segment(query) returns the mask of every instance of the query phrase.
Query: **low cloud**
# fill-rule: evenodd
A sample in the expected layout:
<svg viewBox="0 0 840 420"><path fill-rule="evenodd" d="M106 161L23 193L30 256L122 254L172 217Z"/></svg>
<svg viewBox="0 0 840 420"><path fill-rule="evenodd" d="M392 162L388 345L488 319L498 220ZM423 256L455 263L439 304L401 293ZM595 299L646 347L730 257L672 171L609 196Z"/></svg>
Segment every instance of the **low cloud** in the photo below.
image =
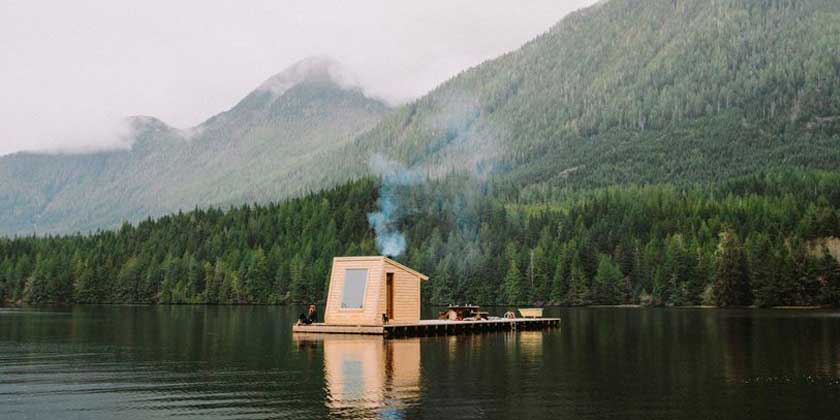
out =
<svg viewBox="0 0 840 420"><path fill-rule="evenodd" d="M351 2L312 2L256 0L211 3L189 0L175 2L152 0L132 4L130 14L120 1L88 0L67 3L33 0L4 4L0 22L0 154L21 150L84 150L128 147L120 138L110 136L112 123L128 115L154 115L172 126L184 129L196 126L209 117L227 109L273 74L304 58L315 55L329 55L356 74L366 93L395 104L420 96L465 69L516 48L545 31L570 11L592 4L595 0L536 0L514 7L507 1L496 0L477 2L465 0L405 3L382 0L362 0Z"/></svg>
<svg viewBox="0 0 840 420"><path fill-rule="evenodd" d="M32 152L50 154L84 154L103 151L129 150L133 144L135 129L128 118L115 118L104 121L89 121L81 124L71 125L63 125L51 133L47 139L40 145L26 150Z"/></svg>

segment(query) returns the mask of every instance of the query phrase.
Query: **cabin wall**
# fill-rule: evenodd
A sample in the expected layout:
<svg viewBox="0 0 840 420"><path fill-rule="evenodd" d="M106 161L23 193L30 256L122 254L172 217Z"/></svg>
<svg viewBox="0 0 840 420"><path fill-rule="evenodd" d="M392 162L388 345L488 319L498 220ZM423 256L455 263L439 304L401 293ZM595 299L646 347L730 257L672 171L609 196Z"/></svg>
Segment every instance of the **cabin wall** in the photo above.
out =
<svg viewBox="0 0 840 420"><path fill-rule="evenodd" d="M408 322L416 322L420 320L420 278L413 274L395 265L385 262L385 272L394 272L394 317L391 321L395 323ZM380 306L383 314L387 310L385 283L385 277L383 273L383 289L380 295Z"/></svg>
<svg viewBox="0 0 840 420"><path fill-rule="evenodd" d="M324 320L326 324L343 325L382 325L382 314L385 308L380 306L379 294L385 287L384 283L383 262L381 258L374 258L370 259L335 259L333 263ZM346 269L360 269L362 268L368 269L367 285L362 309L342 309L341 305L344 286L344 278Z"/></svg>

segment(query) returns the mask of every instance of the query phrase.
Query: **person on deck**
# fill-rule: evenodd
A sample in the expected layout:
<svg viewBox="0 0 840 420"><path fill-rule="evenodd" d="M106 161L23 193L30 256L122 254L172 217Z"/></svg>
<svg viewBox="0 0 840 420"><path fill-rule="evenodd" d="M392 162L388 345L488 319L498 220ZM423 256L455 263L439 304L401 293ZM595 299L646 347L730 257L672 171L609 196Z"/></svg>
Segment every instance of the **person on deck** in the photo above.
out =
<svg viewBox="0 0 840 420"><path fill-rule="evenodd" d="M299 316L298 325L309 325L317 322L318 319L316 305L310 304L306 313L304 313Z"/></svg>

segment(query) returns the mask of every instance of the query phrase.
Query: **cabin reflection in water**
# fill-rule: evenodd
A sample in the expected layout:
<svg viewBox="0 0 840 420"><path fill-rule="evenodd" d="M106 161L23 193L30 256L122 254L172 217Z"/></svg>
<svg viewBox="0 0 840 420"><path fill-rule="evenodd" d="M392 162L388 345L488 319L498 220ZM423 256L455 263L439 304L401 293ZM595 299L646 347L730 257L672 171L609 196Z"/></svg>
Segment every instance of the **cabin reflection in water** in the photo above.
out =
<svg viewBox="0 0 840 420"><path fill-rule="evenodd" d="M294 339L301 344L308 342L322 343L327 407L339 417L368 418L399 418L402 410L420 398L420 377L421 373L420 342L418 338L411 339L387 340L381 336L342 335L328 334L295 334Z"/></svg>

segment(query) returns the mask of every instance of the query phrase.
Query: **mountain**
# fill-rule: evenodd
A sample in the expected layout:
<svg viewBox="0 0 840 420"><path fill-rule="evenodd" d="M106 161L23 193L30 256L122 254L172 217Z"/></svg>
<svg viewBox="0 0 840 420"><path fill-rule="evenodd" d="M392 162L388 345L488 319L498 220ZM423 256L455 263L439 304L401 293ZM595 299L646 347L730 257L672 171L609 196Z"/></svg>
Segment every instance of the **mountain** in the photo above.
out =
<svg viewBox="0 0 840 420"><path fill-rule="evenodd" d="M522 48L463 72L422 98L391 113L378 126L355 141L329 167L344 167L341 172L365 172L358 159L342 161L343 156L383 154L434 175L462 171L503 174L516 182L574 188L622 183L715 182L775 167L836 169L840 164L840 2L830 0L610 0L572 14Z"/></svg>
<svg viewBox="0 0 840 420"><path fill-rule="evenodd" d="M111 226L184 208L273 200L331 187L376 173L369 164L377 154L434 178L465 172L496 180L539 194L619 184L713 184L770 170L833 170L840 167L840 2L828 0L609 0L572 14L521 48L462 72L418 100L393 110L361 94L335 63L322 59L309 60L265 82L234 107L184 134L148 117L134 121L135 142L132 150L74 156L17 155L0 159L0 232L30 232L36 222L39 230L61 232Z"/></svg>
<svg viewBox="0 0 840 420"><path fill-rule="evenodd" d="M128 135L133 144L130 149L81 154L20 153L0 158L0 231L7 233L63 232L113 227L126 220L135 221L197 206L226 205L275 199L301 193L314 187L299 180L300 174L320 167L316 154L336 150L376 124L389 109L383 102L365 96L339 64L327 58L317 57L304 60L267 80L232 108L189 130L177 130L152 117L130 117L126 122Z"/></svg>
<svg viewBox="0 0 840 420"><path fill-rule="evenodd" d="M461 73L415 102L387 111L380 105L354 138L342 126L356 121L334 117L341 141L317 135L302 142L278 128L329 126L307 105L331 92L318 111L343 103L369 103L327 65L270 80L232 109L186 134L148 117L131 120L136 139L131 151L63 158L24 154L2 162L3 190L17 205L0 198L4 223L27 219L29 213L50 215L55 227L70 219L78 226L142 217L152 209L125 203L197 203L248 201L313 192L267 205L189 211L89 235L0 239L0 302L241 303L322 302L332 257L383 253L388 238L406 247L392 256L430 276L423 298L429 303L474 302L484 305L587 304L811 306L840 304L840 4L836 0L610 0L573 14L522 48ZM292 151L284 166L267 164L277 149Z"/></svg>

